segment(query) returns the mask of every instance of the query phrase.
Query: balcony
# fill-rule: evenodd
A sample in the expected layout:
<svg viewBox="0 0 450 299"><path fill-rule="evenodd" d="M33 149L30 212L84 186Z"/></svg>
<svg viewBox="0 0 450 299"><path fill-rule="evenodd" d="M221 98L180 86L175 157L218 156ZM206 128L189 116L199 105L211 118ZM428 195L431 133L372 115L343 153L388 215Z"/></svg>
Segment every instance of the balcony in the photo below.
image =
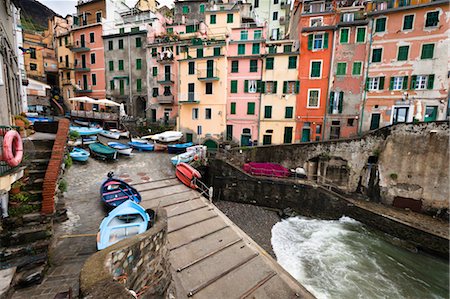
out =
<svg viewBox="0 0 450 299"><path fill-rule="evenodd" d="M170 51L163 51L165 52L158 53L156 57L157 57L157 62L161 64L168 64L173 63L174 60L174 56L172 52Z"/></svg>
<svg viewBox="0 0 450 299"><path fill-rule="evenodd" d="M72 110L71 109L71 113L70 113L72 117L79 117L91 119L108 120L116 120L119 118L118 117L117 113L98 112L92 111Z"/></svg>
<svg viewBox="0 0 450 299"><path fill-rule="evenodd" d="M157 83L164 85L173 84L174 82L174 75L171 73L161 73L163 74L159 74L157 78Z"/></svg>
<svg viewBox="0 0 450 299"><path fill-rule="evenodd" d="M186 93L180 93L179 95L178 102L181 104L196 104L200 103L200 101L199 94L196 92L190 92Z"/></svg>
<svg viewBox="0 0 450 299"><path fill-rule="evenodd" d="M66 43L65 46L66 48L70 49L74 47L74 45L73 41L68 41L67 45Z"/></svg>
<svg viewBox="0 0 450 299"><path fill-rule="evenodd" d="M78 46L76 47L72 47L71 50L73 52L78 53L90 51L90 48L89 48L85 46L78 47Z"/></svg>
<svg viewBox="0 0 450 299"><path fill-rule="evenodd" d="M199 81L203 81L207 82L214 81L218 81L219 79L219 71L218 69L213 67L214 68L197 69L197 77Z"/></svg>
<svg viewBox="0 0 450 299"><path fill-rule="evenodd" d="M81 66L79 66L75 65L74 71L77 72L88 72L90 71L90 67L85 66L87 65Z"/></svg>
<svg viewBox="0 0 450 299"><path fill-rule="evenodd" d="M73 85L73 81L70 79L64 79L61 81L62 85Z"/></svg>
<svg viewBox="0 0 450 299"><path fill-rule="evenodd" d="M173 104L174 100L174 96L172 95L160 95L156 97L157 102L160 104Z"/></svg>
<svg viewBox="0 0 450 299"><path fill-rule="evenodd" d="M75 93L88 93L92 92L92 88L91 85L85 85L81 87L79 86L75 87L74 90Z"/></svg>
<svg viewBox="0 0 450 299"><path fill-rule="evenodd" d="M68 69L70 70L74 68L74 67L73 63L63 62L59 62L58 64L58 68L61 69Z"/></svg>

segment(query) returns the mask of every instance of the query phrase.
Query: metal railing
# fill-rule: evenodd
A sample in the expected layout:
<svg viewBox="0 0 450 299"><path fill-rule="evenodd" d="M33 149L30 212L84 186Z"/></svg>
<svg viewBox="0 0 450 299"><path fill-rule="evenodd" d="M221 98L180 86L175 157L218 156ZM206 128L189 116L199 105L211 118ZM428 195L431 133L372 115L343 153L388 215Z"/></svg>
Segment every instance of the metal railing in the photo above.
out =
<svg viewBox="0 0 450 299"><path fill-rule="evenodd" d="M174 83L175 78L174 74L170 73L160 73L162 74L158 74L157 78L157 82L165 84L164 83L168 84L170 83Z"/></svg>
<svg viewBox="0 0 450 299"><path fill-rule="evenodd" d="M74 64L73 63L65 62L59 62L58 65L59 68L62 69L72 69L74 68Z"/></svg>
<svg viewBox="0 0 450 299"><path fill-rule="evenodd" d="M197 69L197 78L200 80L214 79L218 79L219 77L219 69L215 67L211 67L213 68L201 68Z"/></svg>
<svg viewBox="0 0 450 299"><path fill-rule="evenodd" d="M187 93L180 93L178 96L178 101L181 102L186 103L193 102L191 103L196 103L200 101L199 94L200 93L194 92L189 92Z"/></svg>
<svg viewBox="0 0 450 299"><path fill-rule="evenodd" d="M0 156L3 156L3 144L4 136L8 131L13 130L19 131L19 127L7 126L0 126ZM21 167L21 164L15 167L12 167L5 161L0 160L0 177L13 172L20 167Z"/></svg>
<svg viewBox="0 0 450 299"><path fill-rule="evenodd" d="M118 117L117 113L98 112L92 111L75 110L71 110L71 116L78 117L88 118L92 119L111 120L116 120L119 118Z"/></svg>
<svg viewBox="0 0 450 299"><path fill-rule="evenodd" d="M158 103L163 104L172 104L174 101L174 96L172 95L159 95L155 98L157 99Z"/></svg>
<svg viewBox="0 0 450 299"><path fill-rule="evenodd" d="M197 187L197 189L200 193L200 195L207 197L212 204L213 196L213 187L208 187L206 184L194 177L193 182Z"/></svg>

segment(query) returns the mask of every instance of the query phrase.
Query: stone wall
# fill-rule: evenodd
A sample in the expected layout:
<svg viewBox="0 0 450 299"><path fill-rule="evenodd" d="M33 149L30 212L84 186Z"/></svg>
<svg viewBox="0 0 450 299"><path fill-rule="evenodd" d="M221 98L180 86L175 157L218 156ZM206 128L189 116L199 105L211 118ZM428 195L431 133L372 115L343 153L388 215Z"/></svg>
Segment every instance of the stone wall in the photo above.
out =
<svg viewBox="0 0 450 299"><path fill-rule="evenodd" d="M136 298L127 290L131 290L140 295L139 298L165 298L172 279L169 260L169 250L167 244L167 215L164 209L158 209L156 212L156 221L152 228L142 234L124 240L92 255L86 262L83 267L80 274L80 298Z"/></svg>

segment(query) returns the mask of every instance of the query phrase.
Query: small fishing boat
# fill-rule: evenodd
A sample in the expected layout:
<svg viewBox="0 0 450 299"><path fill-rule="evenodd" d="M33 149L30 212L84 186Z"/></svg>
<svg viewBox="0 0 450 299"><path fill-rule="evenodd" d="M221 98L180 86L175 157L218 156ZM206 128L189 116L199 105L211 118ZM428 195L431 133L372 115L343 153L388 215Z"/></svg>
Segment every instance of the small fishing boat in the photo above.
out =
<svg viewBox="0 0 450 299"><path fill-rule="evenodd" d="M73 122L81 126L88 127L89 127L89 121L75 120L73 120Z"/></svg>
<svg viewBox="0 0 450 299"><path fill-rule="evenodd" d="M141 202L141 196L137 190L125 182L119 179L114 178L114 172L108 172L108 178L102 184L100 191L102 201L109 207L115 207L130 199L137 203Z"/></svg>
<svg viewBox="0 0 450 299"><path fill-rule="evenodd" d="M243 165L243 170L248 173L252 175L260 176L281 177L287 177L291 174L290 173L289 169L286 168L281 165L274 163L272 163L249 162Z"/></svg>
<svg viewBox="0 0 450 299"><path fill-rule="evenodd" d="M131 153L133 149L129 146L128 145L117 142L108 142L108 146L109 146L112 148L117 150L119 154L125 155L129 156Z"/></svg>
<svg viewBox="0 0 450 299"><path fill-rule="evenodd" d="M182 132L174 131L167 131L165 132L153 135L151 138L156 141L165 142L171 142L180 140L183 136L183 134Z"/></svg>
<svg viewBox="0 0 450 299"><path fill-rule="evenodd" d="M119 134L121 133L111 131L109 130L102 130L99 134L105 137L112 139L119 139L121 135Z"/></svg>
<svg viewBox="0 0 450 299"><path fill-rule="evenodd" d="M128 145L135 149L139 150L140 151L153 151L154 149L154 145L152 144L147 143L133 142L128 142Z"/></svg>
<svg viewBox="0 0 450 299"><path fill-rule="evenodd" d="M114 129L112 129L108 130L114 133L118 133L120 134L120 138L121 137L129 138L130 134L129 131Z"/></svg>
<svg viewBox="0 0 450 299"><path fill-rule="evenodd" d="M131 138L131 142L140 143L147 144L148 142L149 141L141 138Z"/></svg>
<svg viewBox="0 0 450 299"><path fill-rule="evenodd" d="M72 159L72 160L76 161L83 162L87 161L90 155L91 154L87 151L83 149L75 147L69 154Z"/></svg>
<svg viewBox="0 0 450 299"><path fill-rule="evenodd" d="M145 232L151 225L151 220L149 214L138 204L131 200L127 200L122 204L111 211L101 222L97 236L97 249L100 250L104 249L122 240Z"/></svg>
<svg viewBox="0 0 450 299"><path fill-rule="evenodd" d="M70 131L75 131L79 133L82 136L94 135L98 134L104 130L100 127L101 128L90 127L86 127L70 126Z"/></svg>
<svg viewBox="0 0 450 299"><path fill-rule="evenodd" d="M166 151L167 149L167 145L158 143L154 143L154 150L157 151Z"/></svg>
<svg viewBox="0 0 450 299"><path fill-rule="evenodd" d="M81 143L83 143L81 138L79 139L74 140L70 140L66 143L70 146L74 146L72 147L78 146L83 144Z"/></svg>
<svg viewBox="0 0 450 299"><path fill-rule="evenodd" d="M32 125L36 122L50 122L50 119L45 117L32 117L28 116L27 118L31 124Z"/></svg>
<svg viewBox="0 0 450 299"><path fill-rule="evenodd" d="M82 144L84 145L88 145L94 143L96 143L98 138L97 139L97 135L92 135L88 136L82 136Z"/></svg>
<svg viewBox="0 0 450 299"><path fill-rule="evenodd" d="M176 167L176 175L179 180L184 184L189 187L193 189L197 189L196 180L201 178L201 174L194 168L188 164L184 163L185 162L180 162Z"/></svg>
<svg viewBox="0 0 450 299"><path fill-rule="evenodd" d="M185 152L187 148L193 146L193 143L191 142L187 142L189 143L177 144L168 145L168 152L171 154L179 154Z"/></svg>
<svg viewBox="0 0 450 299"><path fill-rule="evenodd" d="M188 163L194 160L195 156L197 155L198 158L198 155L194 152L187 152L175 156L170 159L173 165L176 166L181 162Z"/></svg>
<svg viewBox="0 0 450 299"><path fill-rule="evenodd" d="M98 142L94 143L88 145L89 148L92 155L103 160L115 160L117 157L117 150Z"/></svg>

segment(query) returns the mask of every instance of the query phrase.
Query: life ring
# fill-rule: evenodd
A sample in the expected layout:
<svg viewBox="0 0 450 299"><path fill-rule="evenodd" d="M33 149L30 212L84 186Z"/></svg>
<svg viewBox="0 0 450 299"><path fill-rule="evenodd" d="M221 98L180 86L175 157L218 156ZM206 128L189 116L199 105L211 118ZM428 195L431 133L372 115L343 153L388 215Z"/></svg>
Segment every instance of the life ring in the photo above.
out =
<svg viewBox="0 0 450 299"><path fill-rule="evenodd" d="M199 158L197 154L195 155L194 156L194 161L198 161Z"/></svg>
<svg viewBox="0 0 450 299"><path fill-rule="evenodd" d="M3 156L2 158L9 166L14 167L18 166L21 162L23 157L23 147L22 140L18 132L14 130L10 130L5 134L3 142Z"/></svg>

